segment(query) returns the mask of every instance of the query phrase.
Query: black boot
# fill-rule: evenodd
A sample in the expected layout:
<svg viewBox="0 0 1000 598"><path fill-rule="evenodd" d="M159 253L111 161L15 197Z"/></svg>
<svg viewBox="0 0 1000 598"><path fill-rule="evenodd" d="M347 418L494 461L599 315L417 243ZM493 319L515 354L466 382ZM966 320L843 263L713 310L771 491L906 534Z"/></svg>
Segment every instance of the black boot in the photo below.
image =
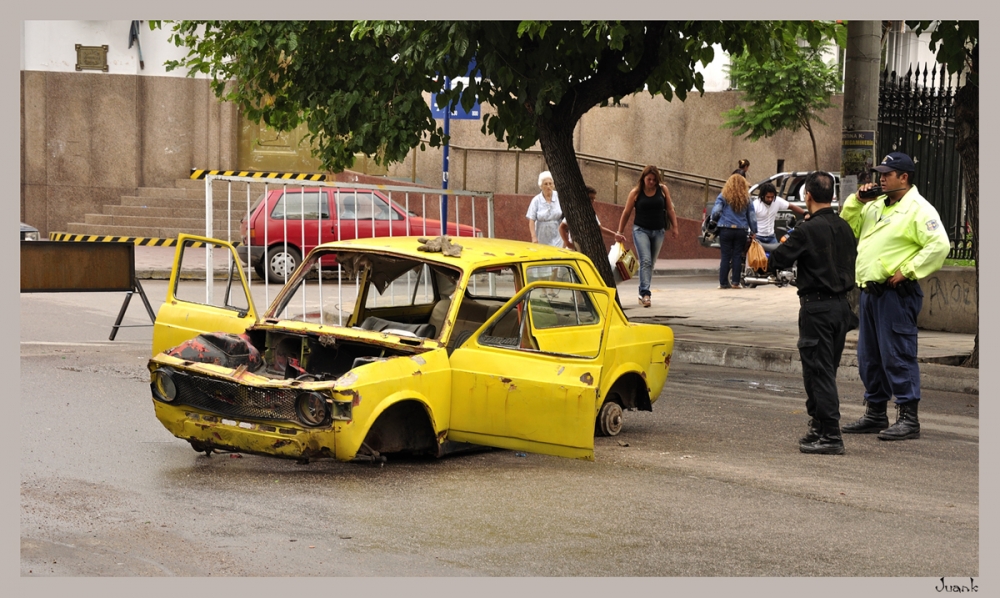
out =
<svg viewBox="0 0 1000 598"><path fill-rule="evenodd" d="M800 445L813 443L819 439L821 435L820 424L818 420L811 418L808 424L809 428L805 436L799 439L799 443Z"/></svg>
<svg viewBox="0 0 1000 598"><path fill-rule="evenodd" d="M842 440L841 430L838 422L824 422L820 424L820 435L818 439L811 443L806 443L800 444L800 451L804 453L813 454L826 454L841 455L845 453L845 447Z"/></svg>
<svg viewBox="0 0 1000 598"><path fill-rule="evenodd" d="M886 413L887 401L879 402L876 403L865 401L866 407L866 412L860 419L853 423L844 425L842 428L843 433L848 434L863 434L878 433L888 428L889 424Z"/></svg>
<svg viewBox="0 0 1000 598"><path fill-rule="evenodd" d="M893 440L916 439L920 437L920 427L918 419L918 400L897 405L897 421L890 427L880 432L878 436L879 440Z"/></svg>

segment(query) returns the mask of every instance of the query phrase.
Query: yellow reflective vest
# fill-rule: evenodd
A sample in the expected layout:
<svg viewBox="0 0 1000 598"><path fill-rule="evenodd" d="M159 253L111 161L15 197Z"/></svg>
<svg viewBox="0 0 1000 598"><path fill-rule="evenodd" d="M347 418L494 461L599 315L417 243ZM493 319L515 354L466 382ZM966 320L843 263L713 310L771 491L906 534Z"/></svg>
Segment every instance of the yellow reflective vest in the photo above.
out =
<svg viewBox="0 0 1000 598"><path fill-rule="evenodd" d="M841 206L840 216L849 223L858 239L856 267L856 282L862 289L867 282L883 282L899 271L908 279L917 280L925 277L941 268L950 250L950 242L946 231L935 208L919 194L916 186L911 186L908 192L895 204L886 207L884 195L868 203L863 203L852 193Z"/></svg>

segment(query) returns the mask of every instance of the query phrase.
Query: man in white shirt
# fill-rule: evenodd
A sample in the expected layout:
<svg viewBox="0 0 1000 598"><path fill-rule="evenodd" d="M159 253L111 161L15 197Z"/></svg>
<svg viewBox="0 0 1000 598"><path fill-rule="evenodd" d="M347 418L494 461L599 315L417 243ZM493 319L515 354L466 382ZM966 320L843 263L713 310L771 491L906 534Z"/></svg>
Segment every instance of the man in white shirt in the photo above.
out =
<svg viewBox="0 0 1000 598"><path fill-rule="evenodd" d="M775 187L770 183L765 183L760 186L759 195L753 203L756 214L758 227L757 240L763 244L774 244L778 242L774 233L774 225L777 214L781 211L789 209L801 217L806 211L778 196Z"/></svg>

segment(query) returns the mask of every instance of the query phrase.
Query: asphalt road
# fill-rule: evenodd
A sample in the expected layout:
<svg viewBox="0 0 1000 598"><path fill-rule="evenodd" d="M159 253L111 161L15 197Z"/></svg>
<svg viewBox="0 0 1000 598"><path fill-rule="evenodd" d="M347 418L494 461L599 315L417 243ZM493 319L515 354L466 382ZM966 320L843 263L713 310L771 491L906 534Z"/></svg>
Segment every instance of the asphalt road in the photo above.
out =
<svg viewBox="0 0 1000 598"><path fill-rule="evenodd" d="M20 576L778 576L970 577L979 575L979 476L978 397L937 391L923 398L921 439L888 444L870 436L847 436L845 456L802 455L795 444L806 425L801 381L797 376L676 363L653 413L627 412L624 432L615 438L596 438L595 463L495 450L435 460L394 460L382 467L321 461L306 465L249 455L202 455L168 433L153 416L146 369L151 329L123 329L114 343L105 340L120 306L120 295L21 295L20 482ZM844 419L860 416L861 386L842 382ZM125 323L142 323L143 309L134 303ZM155 308L163 291L154 283L144 283Z"/></svg>

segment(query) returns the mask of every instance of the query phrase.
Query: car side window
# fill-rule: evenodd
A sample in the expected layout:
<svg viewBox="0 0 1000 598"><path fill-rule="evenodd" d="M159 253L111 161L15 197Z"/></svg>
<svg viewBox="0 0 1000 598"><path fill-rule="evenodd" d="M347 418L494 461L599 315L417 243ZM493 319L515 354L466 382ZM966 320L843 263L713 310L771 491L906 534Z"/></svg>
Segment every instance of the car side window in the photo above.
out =
<svg viewBox="0 0 1000 598"><path fill-rule="evenodd" d="M283 193L272 209L271 219L302 219L313 220L330 218L329 206L324 193L313 191L297 191L291 190Z"/></svg>
<svg viewBox="0 0 1000 598"><path fill-rule="evenodd" d="M367 220L399 220L403 217L395 212L384 199L377 194L369 191L336 192L339 219L348 220L354 219Z"/></svg>
<svg viewBox="0 0 1000 598"><path fill-rule="evenodd" d="M513 297L522 286L516 267L508 265L479 268L473 272L467 285L466 294L473 298L482 299L486 298L508 300Z"/></svg>
<svg viewBox="0 0 1000 598"><path fill-rule="evenodd" d="M600 352L603 330L600 312L591 293L572 289L540 286L531 290L517 303L508 307L502 315L480 334L477 341L481 345L523 351L543 352L585 358L595 358Z"/></svg>
<svg viewBox="0 0 1000 598"><path fill-rule="evenodd" d="M563 288L552 288L543 293L532 291L529 295L528 305L533 327L540 329L597 324L600 319L597 311L586 293Z"/></svg>
<svg viewBox="0 0 1000 598"><path fill-rule="evenodd" d="M237 270L241 267L234 259L232 253L227 247L212 243L212 252L215 283L211 302L207 299L205 285L206 247L204 243L187 239L181 247L173 293L175 298L185 302L219 307L245 313L249 308L250 302Z"/></svg>
<svg viewBox="0 0 1000 598"><path fill-rule="evenodd" d="M526 276L526 282L529 283L540 280L550 280L580 284L580 279L576 272L571 266L563 264L558 265L544 266L528 266Z"/></svg>

